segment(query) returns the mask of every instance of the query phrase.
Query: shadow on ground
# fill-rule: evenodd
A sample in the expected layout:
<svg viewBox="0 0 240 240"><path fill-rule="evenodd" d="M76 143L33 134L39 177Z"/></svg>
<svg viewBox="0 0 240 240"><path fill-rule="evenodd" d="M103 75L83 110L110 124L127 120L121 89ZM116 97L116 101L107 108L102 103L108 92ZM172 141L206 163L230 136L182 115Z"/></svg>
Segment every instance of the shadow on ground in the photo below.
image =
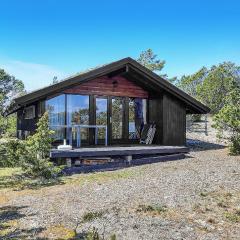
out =
<svg viewBox="0 0 240 240"><path fill-rule="evenodd" d="M203 141L201 140L191 139L187 139L187 147L191 148L190 149L190 151L201 151L212 150L223 149L227 146L225 146L221 144L212 143Z"/></svg>
<svg viewBox="0 0 240 240"><path fill-rule="evenodd" d="M13 188L14 190L33 189L39 189L45 187L46 187L57 185L61 185L65 183L60 179L59 178L51 180L46 181L46 180L37 179L33 179L29 178L24 175L14 175L12 176L1 176L0 179L0 189Z"/></svg>
<svg viewBox="0 0 240 240"><path fill-rule="evenodd" d="M21 213L22 208L23 209L27 207L25 206L18 207L12 206L3 206L5 207L0 207L0 239L6 240L11 239L35 239L44 240L35 236L44 230L44 228L37 228L25 229L21 229L18 222L20 219L25 217L26 215Z"/></svg>

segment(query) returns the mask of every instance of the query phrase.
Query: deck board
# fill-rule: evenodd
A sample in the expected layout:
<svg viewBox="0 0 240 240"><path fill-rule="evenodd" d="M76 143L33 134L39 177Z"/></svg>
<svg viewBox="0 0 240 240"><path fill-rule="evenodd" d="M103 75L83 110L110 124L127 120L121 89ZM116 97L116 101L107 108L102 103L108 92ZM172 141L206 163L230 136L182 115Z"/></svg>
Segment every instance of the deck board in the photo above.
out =
<svg viewBox="0 0 240 240"><path fill-rule="evenodd" d="M184 153L188 153L190 149L184 146L153 146L139 145L137 146L123 146L93 147L81 148L70 150L62 150L52 149L50 153L50 157L53 158L64 158L85 157L92 157L113 156L119 156L136 155L141 154L145 155L158 154L165 154Z"/></svg>

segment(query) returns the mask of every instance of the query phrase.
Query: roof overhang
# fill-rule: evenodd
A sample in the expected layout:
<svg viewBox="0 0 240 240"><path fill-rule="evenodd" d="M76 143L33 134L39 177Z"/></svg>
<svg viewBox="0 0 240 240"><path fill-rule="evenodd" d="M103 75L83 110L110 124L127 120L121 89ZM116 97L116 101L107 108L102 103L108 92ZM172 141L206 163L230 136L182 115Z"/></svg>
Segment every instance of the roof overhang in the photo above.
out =
<svg viewBox="0 0 240 240"><path fill-rule="evenodd" d="M146 88L154 90L156 92L162 93L162 91L166 91L178 99L185 103L189 113L204 114L210 112L209 108L184 92L169 82L140 64L134 60L130 58L126 58L121 60L120 60L98 68L85 73L80 74L67 78L62 81L44 88L40 89L17 98L14 100L14 104L12 110L10 110L8 114L10 114L16 111L20 108L27 105L40 100L59 93L66 89L87 81L93 80L95 78L103 76L108 74L109 77L121 74L127 77L132 79L142 85Z"/></svg>

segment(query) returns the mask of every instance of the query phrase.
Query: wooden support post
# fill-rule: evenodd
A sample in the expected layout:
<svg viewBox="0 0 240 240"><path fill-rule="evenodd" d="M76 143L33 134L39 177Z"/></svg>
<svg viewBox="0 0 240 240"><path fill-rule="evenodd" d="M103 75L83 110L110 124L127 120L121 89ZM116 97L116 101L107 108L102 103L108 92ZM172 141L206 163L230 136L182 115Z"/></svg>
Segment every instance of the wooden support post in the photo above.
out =
<svg viewBox="0 0 240 240"><path fill-rule="evenodd" d="M72 159L70 158L66 158L66 164L69 169L72 165Z"/></svg>
<svg viewBox="0 0 240 240"><path fill-rule="evenodd" d="M125 156L125 159L129 166L130 164L131 166L132 156L132 155L129 155Z"/></svg>

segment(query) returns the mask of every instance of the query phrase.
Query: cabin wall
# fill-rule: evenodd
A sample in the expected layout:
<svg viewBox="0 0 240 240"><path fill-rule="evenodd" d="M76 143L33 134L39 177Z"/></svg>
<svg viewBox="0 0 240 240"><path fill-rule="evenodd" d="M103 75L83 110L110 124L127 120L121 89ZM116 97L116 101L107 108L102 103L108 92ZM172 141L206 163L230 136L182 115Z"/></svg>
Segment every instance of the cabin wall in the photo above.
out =
<svg viewBox="0 0 240 240"><path fill-rule="evenodd" d="M162 101L163 107L162 117L163 121L163 127L162 129L163 133L162 144L165 145L185 145L186 143L186 107L179 101L167 94L164 94L163 97L163 103Z"/></svg>
<svg viewBox="0 0 240 240"><path fill-rule="evenodd" d="M148 92L143 89L139 86L133 82L128 80L125 78L121 76L116 76L111 78L106 76L98 78L97 78L93 80L86 82L65 90L63 93L74 94L98 95L111 96L127 97L131 97L148 98Z"/></svg>
<svg viewBox="0 0 240 240"><path fill-rule="evenodd" d="M163 132L162 130L163 126L163 100L162 96L158 97L151 97L149 98L148 111L149 123L155 123L156 125L156 131L155 136L153 142L155 144L162 144Z"/></svg>
<svg viewBox="0 0 240 240"><path fill-rule="evenodd" d="M36 103L34 104L30 104L35 106L35 117L32 119L25 119L24 114L24 108L21 108L21 109L17 111L17 136L19 139L23 139L34 132L36 129L36 125L39 119L38 114L38 104Z"/></svg>

